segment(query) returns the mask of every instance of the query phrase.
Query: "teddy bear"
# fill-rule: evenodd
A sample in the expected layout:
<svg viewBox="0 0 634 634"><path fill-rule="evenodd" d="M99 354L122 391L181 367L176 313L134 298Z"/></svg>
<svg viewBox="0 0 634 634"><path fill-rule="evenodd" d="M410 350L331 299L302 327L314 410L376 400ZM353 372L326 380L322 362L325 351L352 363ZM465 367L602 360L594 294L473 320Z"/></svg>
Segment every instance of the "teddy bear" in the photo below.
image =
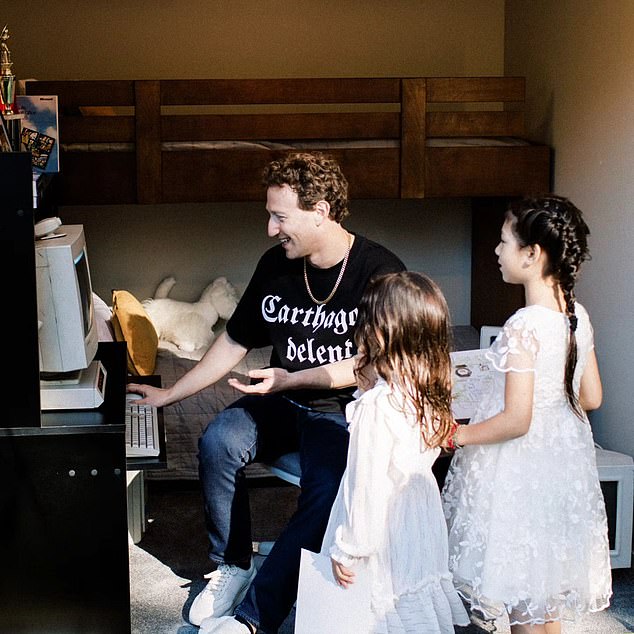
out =
<svg viewBox="0 0 634 634"><path fill-rule="evenodd" d="M214 339L213 327L219 319L227 320L233 312L239 299L235 288L223 277L218 277L205 288L196 302L189 302L173 299L168 296L176 281L174 277L166 277L158 286L153 297L141 302L158 335L160 347L171 349L177 348L180 356L198 360L202 357Z"/></svg>

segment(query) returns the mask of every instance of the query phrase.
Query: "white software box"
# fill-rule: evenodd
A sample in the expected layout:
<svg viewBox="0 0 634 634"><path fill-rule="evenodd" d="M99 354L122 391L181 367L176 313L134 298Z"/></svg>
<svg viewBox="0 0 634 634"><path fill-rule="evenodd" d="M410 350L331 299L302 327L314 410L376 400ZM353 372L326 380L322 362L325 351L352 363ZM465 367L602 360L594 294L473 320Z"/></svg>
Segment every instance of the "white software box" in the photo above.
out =
<svg viewBox="0 0 634 634"><path fill-rule="evenodd" d="M596 447L596 458L599 477L605 501L608 520L608 533L610 544L610 552L612 568L630 568L632 559L632 545L634 485L634 461L632 456Z"/></svg>
<svg viewBox="0 0 634 634"><path fill-rule="evenodd" d="M49 384L45 381L40 381L41 410L71 409L93 409L99 407L104 400L107 372L99 360L92 362L89 367L82 371L78 382L67 384Z"/></svg>

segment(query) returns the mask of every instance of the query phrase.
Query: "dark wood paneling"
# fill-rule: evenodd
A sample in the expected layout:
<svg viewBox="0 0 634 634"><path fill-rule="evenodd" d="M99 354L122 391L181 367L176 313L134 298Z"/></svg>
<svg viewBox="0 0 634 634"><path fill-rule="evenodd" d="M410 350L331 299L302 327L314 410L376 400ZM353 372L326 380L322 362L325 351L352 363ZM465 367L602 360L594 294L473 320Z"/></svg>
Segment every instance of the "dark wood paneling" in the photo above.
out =
<svg viewBox="0 0 634 634"><path fill-rule="evenodd" d="M400 113L304 113L237 115L171 115L162 117L162 138L166 141L231 140L288 140L311 139L357 139L398 138L400 134Z"/></svg>
<svg viewBox="0 0 634 634"><path fill-rule="evenodd" d="M400 166L400 150L396 148L346 150L330 153L338 160L349 183L349 193L351 199L390 199L399 198Z"/></svg>
<svg viewBox="0 0 634 634"><path fill-rule="evenodd" d="M92 204L125 204L137 202L136 187L136 161L134 152L90 152L86 153L60 152L60 169L59 182L60 204L67 205Z"/></svg>
<svg viewBox="0 0 634 634"><path fill-rule="evenodd" d="M481 137L498 136L508 136L521 137L525 134L524 113L517 111L496 111L492 112L427 112L427 137L462 137L477 136Z"/></svg>
<svg viewBox="0 0 634 634"><path fill-rule="evenodd" d="M509 316L524 304L523 286L506 284L502 278L494 251L500 239L500 233L509 199L497 198L474 198L472 202L472 268L471 291L471 325L477 329L484 325L501 326Z"/></svg>
<svg viewBox="0 0 634 634"><path fill-rule="evenodd" d="M285 152L272 152L264 150L249 150L238 153L232 150L192 151L163 152L163 202L250 201L261 201L264 205L265 191L261 183L261 174L267 163L277 157L282 156ZM337 159L350 184L350 198L398 198L399 151L395 148L380 150L332 150L327 153Z"/></svg>
<svg viewBox="0 0 634 634"><path fill-rule="evenodd" d="M160 83L156 81L136 81L135 86L135 108L136 118L135 135L136 141L137 201L142 204L160 203L162 199L161 170Z"/></svg>
<svg viewBox="0 0 634 634"><path fill-rule="evenodd" d="M525 101L525 78L521 77L469 77L465 78L427 78L428 102L514 102Z"/></svg>
<svg viewBox="0 0 634 634"><path fill-rule="evenodd" d="M426 180L426 196L433 197L508 196L519 196L531 193L541 193L549 191L550 171L549 149L544 146L513 146L507 147L427 147L425 168Z"/></svg>
<svg viewBox="0 0 634 634"><path fill-rule="evenodd" d="M422 79L404 79L402 83L401 153L400 194L402 198L421 198L425 196L425 176L424 171L426 148L425 144L426 132L426 81Z"/></svg>
<svg viewBox="0 0 634 634"><path fill-rule="evenodd" d="M135 138L135 117L131 116L78 116L60 116L59 126L64 135L60 137L64 144L79 143L133 143Z"/></svg>

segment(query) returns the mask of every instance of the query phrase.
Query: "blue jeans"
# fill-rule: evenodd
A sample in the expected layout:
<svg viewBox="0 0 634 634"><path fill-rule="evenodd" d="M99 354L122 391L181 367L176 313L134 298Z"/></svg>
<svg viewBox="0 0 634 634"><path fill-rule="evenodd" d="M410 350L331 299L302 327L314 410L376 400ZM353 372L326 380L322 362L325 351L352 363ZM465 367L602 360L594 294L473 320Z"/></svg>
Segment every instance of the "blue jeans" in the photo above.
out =
<svg viewBox="0 0 634 634"><path fill-rule="evenodd" d="M300 451L301 487L297 509L258 572L243 602L236 608L235 613L269 634L275 634L289 613L296 599L301 548L319 552L330 513L346 463L349 435L343 413L325 413L305 408L281 396L273 394L262 396L244 396L210 422L199 442L199 469L205 505L205 519L210 543L209 558L217 563L246 564L251 559L252 543L250 513L244 467L254 461L266 462L292 451Z"/></svg>

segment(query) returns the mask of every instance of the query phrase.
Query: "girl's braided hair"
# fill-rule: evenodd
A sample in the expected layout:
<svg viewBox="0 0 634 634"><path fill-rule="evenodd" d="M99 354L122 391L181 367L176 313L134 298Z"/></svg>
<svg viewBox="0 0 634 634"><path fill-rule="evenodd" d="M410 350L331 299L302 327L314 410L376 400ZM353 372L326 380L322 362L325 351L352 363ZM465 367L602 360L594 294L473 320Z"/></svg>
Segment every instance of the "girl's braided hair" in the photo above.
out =
<svg viewBox="0 0 634 634"><path fill-rule="evenodd" d="M511 204L506 215L512 222L512 230L521 246L525 246L538 244L546 253L548 257L544 275L551 275L562 290L565 302L565 311L569 321L569 340L564 379L565 391L570 406L579 417L583 416L582 409L573 388L573 377L577 362L577 345L576 341L577 317L575 311L575 294L574 289L581 263L590 258L587 243L587 237L590 233L579 209L566 198L554 195L549 195L538 198L526 198Z"/></svg>

